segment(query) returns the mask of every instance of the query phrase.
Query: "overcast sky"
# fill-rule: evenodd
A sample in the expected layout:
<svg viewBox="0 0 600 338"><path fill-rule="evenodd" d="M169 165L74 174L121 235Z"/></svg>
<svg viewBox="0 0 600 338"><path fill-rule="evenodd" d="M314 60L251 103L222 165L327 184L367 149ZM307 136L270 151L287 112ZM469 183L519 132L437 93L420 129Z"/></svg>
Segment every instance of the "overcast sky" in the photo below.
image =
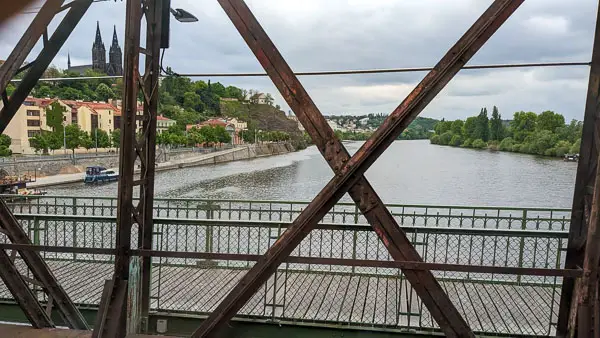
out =
<svg viewBox="0 0 600 338"><path fill-rule="evenodd" d="M247 0L248 4L294 71L360 69L433 66L492 2L487 0ZM475 115L481 107L497 105L504 118L509 118L516 110L535 111L553 110L563 114L568 119L582 119L589 69L585 67L495 70L468 70L460 72L421 115L430 117L452 119ZM474 57L469 64L553 61L586 61L590 60L597 2L592 0L527 0ZM259 72L262 68L215 0L172 0L172 7L186 9L198 17L200 22L184 24L172 21L171 48L166 51L163 64L181 73L240 72ZM306 77L299 78L324 114L390 113L423 77L424 73ZM91 63L91 50L97 21L100 21L103 39L108 52L112 35L112 27L116 24L119 40L123 44L125 3L109 1L94 4L53 62L58 68L66 68L68 50L74 65ZM0 59L6 58L34 15L22 13L0 28ZM288 110L287 106L268 78L212 78L224 84L274 93L276 103Z"/></svg>

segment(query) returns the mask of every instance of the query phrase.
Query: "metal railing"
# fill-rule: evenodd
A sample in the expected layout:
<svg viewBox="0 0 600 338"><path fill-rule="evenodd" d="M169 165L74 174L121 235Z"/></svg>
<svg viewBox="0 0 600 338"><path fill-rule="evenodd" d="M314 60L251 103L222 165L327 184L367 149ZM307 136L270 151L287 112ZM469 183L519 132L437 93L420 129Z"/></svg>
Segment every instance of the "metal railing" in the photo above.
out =
<svg viewBox="0 0 600 338"><path fill-rule="evenodd" d="M240 312L239 316L271 320L392 329L436 330L437 326L410 286L399 268L349 264L341 264L338 260L369 261L392 261L384 245L352 204L341 203L337 205L291 254L293 258L279 267L273 276ZM302 202L183 199L155 199L154 250L173 253L196 253L193 257L153 257L151 308L156 311L204 314L211 312L234 284L281 235L306 204ZM562 269L568 232L569 209L401 205L388 206L425 262L502 267ZM432 271L476 332L512 335L553 335L560 296L562 277L478 272ZM116 200L112 198L45 196L39 199L9 203L22 225L28 229L34 244L51 246L114 249ZM83 286L88 278L85 273L110 273L114 256L108 254L63 252L43 252L43 256L59 271L73 271L62 278L75 287L66 287L77 303L88 306L96 305L102 289ZM320 264L297 260L299 258L321 259ZM131 238L138 238L135 228Z"/></svg>

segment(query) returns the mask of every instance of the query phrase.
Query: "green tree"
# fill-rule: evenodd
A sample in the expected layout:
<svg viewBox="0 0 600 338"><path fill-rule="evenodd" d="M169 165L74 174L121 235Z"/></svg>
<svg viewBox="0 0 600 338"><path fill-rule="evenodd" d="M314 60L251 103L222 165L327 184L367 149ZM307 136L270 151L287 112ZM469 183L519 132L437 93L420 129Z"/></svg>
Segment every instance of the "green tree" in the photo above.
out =
<svg viewBox="0 0 600 338"><path fill-rule="evenodd" d="M560 140L562 141L558 141L554 147L555 150L554 154L550 154L553 156L562 157L566 154L568 154L570 149L572 145L568 140Z"/></svg>
<svg viewBox="0 0 600 338"><path fill-rule="evenodd" d="M11 144L12 143L12 139L8 135L4 134L0 134L0 147L4 147L8 148Z"/></svg>
<svg viewBox="0 0 600 338"><path fill-rule="evenodd" d="M501 117L496 106L493 106L492 117L490 120L490 140L502 140L504 136L503 129L503 127Z"/></svg>
<svg viewBox="0 0 600 338"><path fill-rule="evenodd" d="M192 127L188 132L188 138L190 142L189 143L193 145L203 144L205 142L203 134L199 131L201 130L195 127Z"/></svg>
<svg viewBox="0 0 600 338"><path fill-rule="evenodd" d="M63 146L64 137L62 129L59 131L54 131L48 134L47 135L48 144L48 148L53 151L62 148Z"/></svg>
<svg viewBox="0 0 600 338"><path fill-rule="evenodd" d="M65 107L60 104L60 103L56 101L50 104L46 110L46 118L48 127L52 128L53 131L60 132L62 133L64 115L63 114L67 111Z"/></svg>
<svg viewBox="0 0 600 338"><path fill-rule="evenodd" d="M202 112L204 109L204 104L201 99L200 95L197 94L193 92L186 92L184 95L183 108L187 110L197 111L198 112Z"/></svg>
<svg viewBox="0 0 600 338"><path fill-rule="evenodd" d="M574 144L570 147L569 152L571 154L577 154L580 152L581 144L581 139L577 139Z"/></svg>
<svg viewBox="0 0 600 338"><path fill-rule="evenodd" d="M481 139L477 139L473 141L472 146L473 148L480 149L486 148L487 145L486 142Z"/></svg>
<svg viewBox="0 0 600 338"><path fill-rule="evenodd" d="M451 140L453 136L451 132L449 131L446 132L440 135L440 144L443 145L449 145Z"/></svg>
<svg viewBox="0 0 600 338"><path fill-rule="evenodd" d="M486 108L482 108L480 113L477 117L476 123L475 126L475 133L474 138L482 139L486 143L489 139L489 122Z"/></svg>
<svg viewBox="0 0 600 338"><path fill-rule="evenodd" d="M86 148L86 151L95 147L95 140L86 132L85 131L81 131L80 136L80 146Z"/></svg>
<svg viewBox="0 0 600 338"><path fill-rule="evenodd" d="M501 151L513 151L514 141L511 137L506 137L508 138L504 138L500 143L499 148Z"/></svg>
<svg viewBox="0 0 600 338"><path fill-rule="evenodd" d="M112 131L110 137L112 146L117 149L121 148L120 147L120 136L121 134L120 129L116 129Z"/></svg>
<svg viewBox="0 0 600 338"><path fill-rule="evenodd" d="M100 83L96 88L96 95L98 99L106 102L107 101L114 98L115 97L115 93L113 91L108 85L104 83Z"/></svg>
<svg viewBox="0 0 600 338"><path fill-rule="evenodd" d="M462 134L465 138L470 139L474 139L476 135L476 131L478 119L476 116L466 118L463 128Z"/></svg>
<svg viewBox="0 0 600 338"><path fill-rule="evenodd" d="M449 145L454 146L460 146L463 142L463 140L461 136L457 134L454 134L452 137L451 141L450 139Z"/></svg>
<svg viewBox="0 0 600 338"><path fill-rule="evenodd" d="M45 133L41 133L31 138L29 138L29 142L30 146L34 149L36 153L41 152L45 154L48 153L49 145L48 135Z"/></svg>
<svg viewBox="0 0 600 338"><path fill-rule="evenodd" d="M107 132L101 129L95 129L91 131L91 136L94 143L94 148L97 145L98 148L107 148L111 146L111 141L110 137Z"/></svg>
<svg viewBox="0 0 600 338"><path fill-rule="evenodd" d="M65 127L65 131L66 143L67 149L71 149L74 155L76 149L83 145L83 138L88 134L80 129L79 125L75 124L71 124Z"/></svg>
<svg viewBox="0 0 600 338"><path fill-rule="evenodd" d="M430 141L433 144L440 144L440 135L435 134L431 136Z"/></svg>
<svg viewBox="0 0 600 338"><path fill-rule="evenodd" d="M225 127L221 126L215 126L214 129L214 133L218 143L230 143L231 141L231 137L229 133L227 131Z"/></svg>
<svg viewBox="0 0 600 338"><path fill-rule="evenodd" d="M450 129L453 134L458 135L462 135L463 125L464 127L464 121L460 120L456 120L452 122L451 129Z"/></svg>
<svg viewBox="0 0 600 338"><path fill-rule="evenodd" d="M510 124L511 131L516 142L520 142L524 141L526 137L536 129L537 114L531 112L524 112L523 111L514 113L513 119Z"/></svg>
<svg viewBox="0 0 600 338"><path fill-rule="evenodd" d="M446 132L451 131L453 122L451 121L446 121L443 119L437 123L434 127L434 130L436 134L441 135L445 133Z"/></svg>
<svg viewBox="0 0 600 338"><path fill-rule="evenodd" d="M545 111L537 116L536 123L536 130L546 130L552 132L556 132L557 128L565 126L565 122L564 118L561 114L557 114L551 111Z"/></svg>

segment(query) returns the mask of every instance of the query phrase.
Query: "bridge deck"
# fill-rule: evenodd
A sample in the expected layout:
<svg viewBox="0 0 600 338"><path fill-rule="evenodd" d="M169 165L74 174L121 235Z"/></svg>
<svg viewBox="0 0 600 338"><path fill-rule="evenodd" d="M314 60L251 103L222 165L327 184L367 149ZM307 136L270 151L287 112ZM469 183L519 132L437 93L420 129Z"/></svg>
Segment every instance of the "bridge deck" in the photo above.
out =
<svg viewBox="0 0 600 338"><path fill-rule="evenodd" d="M279 272L276 281L272 278L240 311L240 315L254 317L265 317L295 321L367 326L408 327L437 327L426 310L421 317L417 311L422 306L405 279L391 276L374 276L342 274L331 272ZM553 310L560 297L559 288L469 281L441 281L442 285L472 328L476 331L514 335L544 335L553 334L554 330L551 324L555 322L557 314ZM178 311L201 313L211 312L247 270L198 267L164 266L153 276L152 309L164 311ZM109 278L112 272L113 264L49 260L48 263L62 285L77 304L98 305L101 296L103 280ZM0 281L0 298L8 300L12 297ZM16 261L21 269L24 263Z"/></svg>

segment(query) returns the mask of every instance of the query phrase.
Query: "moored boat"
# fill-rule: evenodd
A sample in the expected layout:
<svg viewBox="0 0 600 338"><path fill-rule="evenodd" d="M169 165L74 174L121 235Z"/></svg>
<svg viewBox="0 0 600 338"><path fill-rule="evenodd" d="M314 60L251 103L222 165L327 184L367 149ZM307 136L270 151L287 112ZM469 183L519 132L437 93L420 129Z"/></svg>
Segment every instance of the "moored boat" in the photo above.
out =
<svg viewBox="0 0 600 338"><path fill-rule="evenodd" d="M118 174L113 170L107 169L103 167L99 166L91 166L86 168L86 174L84 178L84 183L102 183L113 182L118 180Z"/></svg>

